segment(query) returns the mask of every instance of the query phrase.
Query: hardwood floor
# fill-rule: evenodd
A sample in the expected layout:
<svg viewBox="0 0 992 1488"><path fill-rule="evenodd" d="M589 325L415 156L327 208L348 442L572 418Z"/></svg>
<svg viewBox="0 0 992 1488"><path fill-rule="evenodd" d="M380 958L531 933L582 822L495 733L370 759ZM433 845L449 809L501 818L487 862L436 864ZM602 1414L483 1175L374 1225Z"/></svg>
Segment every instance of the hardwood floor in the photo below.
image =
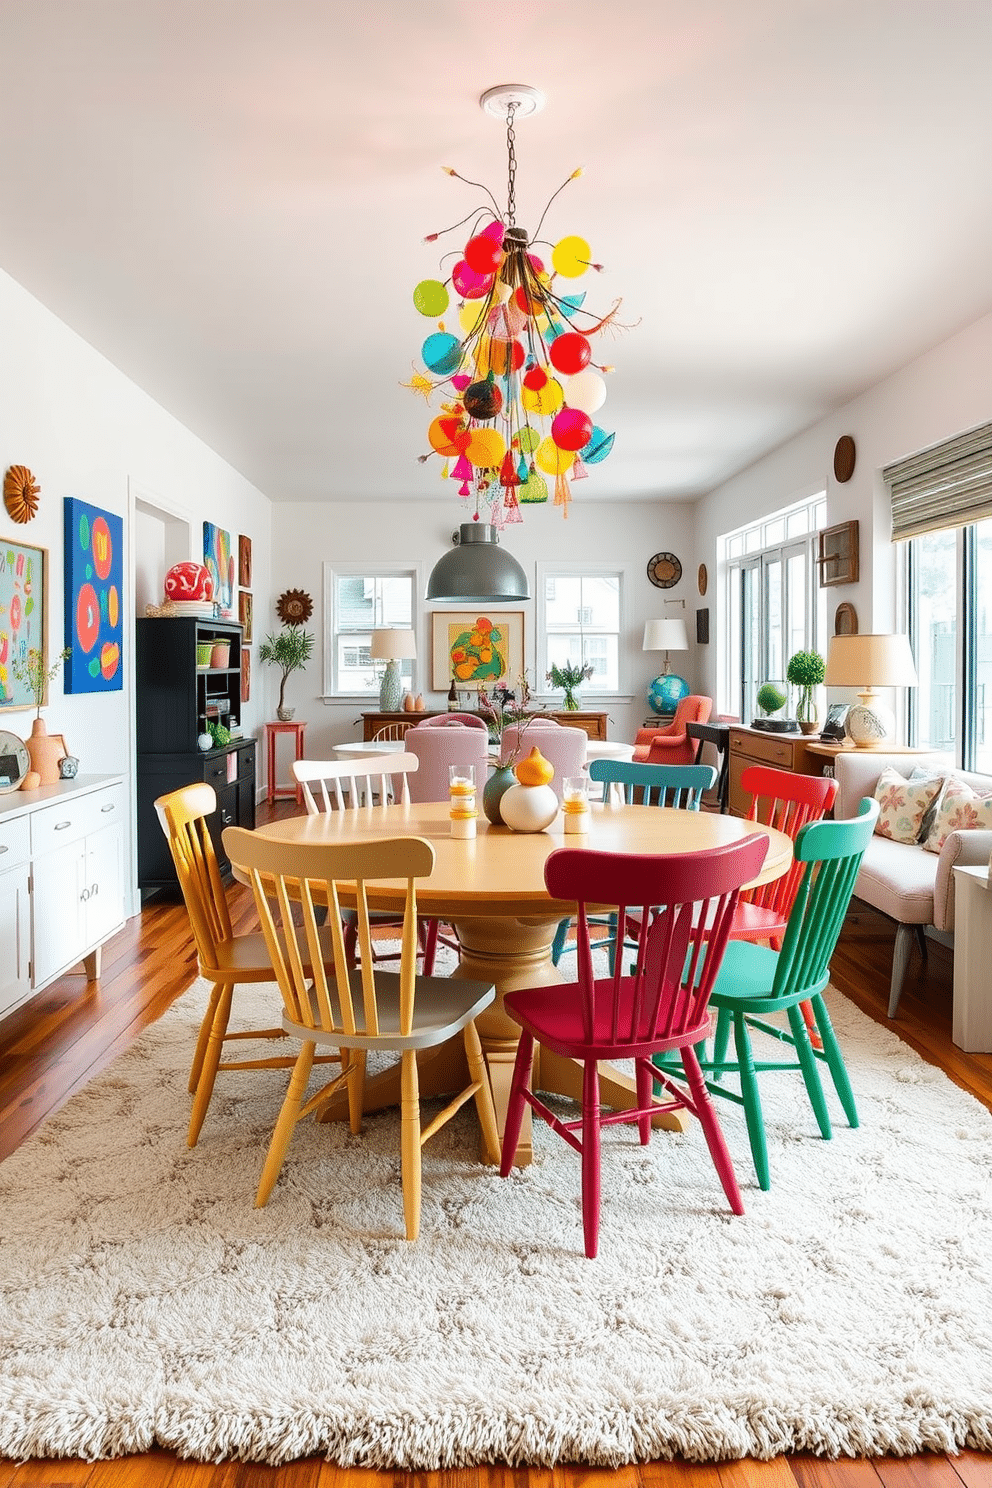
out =
<svg viewBox="0 0 992 1488"><path fill-rule="evenodd" d="M91 1464L71 1460L0 1463L0 1488L963 1488L992 1488L992 1453L966 1452L952 1458L938 1455L831 1462L804 1455L720 1464L652 1463L610 1471L580 1468L517 1469L495 1466L434 1473L347 1471L313 1458L277 1468L245 1463L202 1464L182 1461L163 1451L138 1456ZM81 973L65 976L0 1024L0 1159L8 1155L52 1112L109 1063L189 985L197 970L182 900L160 895L104 949L102 981L87 985ZM832 966L833 983L869 1015L888 1026L992 1110L992 1055L966 1055L951 1043L951 956L943 946L931 946L926 965L914 954L896 1024L885 1018L894 926L866 906L854 902ZM229 897L237 929L252 926L255 918L248 891L234 885ZM285 802L259 812L260 820L295 813L295 803Z"/></svg>

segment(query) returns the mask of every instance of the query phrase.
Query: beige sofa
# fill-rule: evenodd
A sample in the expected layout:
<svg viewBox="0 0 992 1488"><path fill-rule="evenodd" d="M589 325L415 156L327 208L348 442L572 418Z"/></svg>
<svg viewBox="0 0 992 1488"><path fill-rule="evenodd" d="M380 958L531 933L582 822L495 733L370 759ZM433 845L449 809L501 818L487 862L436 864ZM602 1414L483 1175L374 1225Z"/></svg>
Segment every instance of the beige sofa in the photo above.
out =
<svg viewBox="0 0 992 1488"><path fill-rule="evenodd" d="M952 936L954 928L954 867L987 865L992 853L992 831L974 830L951 832L937 855L918 846L899 843L877 835L871 839L855 884L854 895L898 922L893 958L888 1015L895 1017L914 936L928 926ZM835 774L839 787L833 813L837 819L854 817L860 798L873 795L880 774L889 765L907 778L918 765L925 765L958 775L980 792L992 790L992 777L959 771L941 754L888 754L869 749L840 753L835 760Z"/></svg>

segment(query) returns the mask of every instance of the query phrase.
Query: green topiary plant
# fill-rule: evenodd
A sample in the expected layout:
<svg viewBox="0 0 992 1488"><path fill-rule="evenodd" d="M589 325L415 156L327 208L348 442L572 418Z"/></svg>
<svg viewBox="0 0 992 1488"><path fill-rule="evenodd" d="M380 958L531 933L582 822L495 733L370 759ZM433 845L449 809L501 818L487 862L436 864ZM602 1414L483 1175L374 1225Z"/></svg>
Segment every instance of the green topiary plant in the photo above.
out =
<svg viewBox="0 0 992 1488"><path fill-rule="evenodd" d="M814 651L801 651L794 654L788 662L786 675L789 682L798 688L797 718L800 723L816 723L817 713L814 697L814 688L822 684L825 677L825 663L820 654Z"/></svg>
<svg viewBox="0 0 992 1488"><path fill-rule="evenodd" d="M286 713L284 699L286 681L293 671L303 669L312 656L316 638L298 626L290 626L283 629L277 636L267 635L259 650L259 661L281 667L281 679L277 715L281 720Z"/></svg>
<svg viewBox="0 0 992 1488"><path fill-rule="evenodd" d="M783 690L773 682L766 682L759 689L756 696L757 706L766 714L771 715L783 707L787 701L787 696Z"/></svg>

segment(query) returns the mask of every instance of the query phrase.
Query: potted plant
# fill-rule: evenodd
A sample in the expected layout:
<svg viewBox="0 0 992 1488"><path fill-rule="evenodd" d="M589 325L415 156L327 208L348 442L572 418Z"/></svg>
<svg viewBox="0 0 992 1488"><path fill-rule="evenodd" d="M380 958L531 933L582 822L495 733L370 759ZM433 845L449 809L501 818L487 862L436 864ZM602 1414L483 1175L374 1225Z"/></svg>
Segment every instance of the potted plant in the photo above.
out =
<svg viewBox="0 0 992 1488"><path fill-rule="evenodd" d="M546 680L550 681L555 688L564 689L563 711L577 711L580 705L575 695L575 690L582 682L592 677L594 668L590 665L576 665L568 663L563 666L552 665L546 676Z"/></svg>
<svg viewBox="0 0 992 1488"><path fill-rule="evenodd" d="M277 716L281 722L291 721L295 710L284 706L285 683L292 672L305 668L313 653L316 637L297 626L290 626L283 629L277 636L267 635L259 650L259 662L277 665L281 670L281 677Z"/></svg>
<svg viewBox="0 0 992 1488"><path fill-rule="evenodd" d="M825 663L820 654L814 651L801 651L794 654L789 660L786 673L787 680L798 689L796 716L803 734L814 734L818 728L818 718L814 693L815 688L823 683L825 676Z"/></svg>
<svg viewBox="0 0 992 1488"><path fill-rule="evenodd" d="M39 774L42 784L53 784L59 779L59 760L68 753L61 735L49 736L40 712L45 703L48 683L71 655L71 650L67 647L58 653L52 665L47 667L42 649L31 647L24 657L13 659L11 665L13 676L25 685L33 695L36 712L30 736L25 742L32 764L32 769Z"/></svg>

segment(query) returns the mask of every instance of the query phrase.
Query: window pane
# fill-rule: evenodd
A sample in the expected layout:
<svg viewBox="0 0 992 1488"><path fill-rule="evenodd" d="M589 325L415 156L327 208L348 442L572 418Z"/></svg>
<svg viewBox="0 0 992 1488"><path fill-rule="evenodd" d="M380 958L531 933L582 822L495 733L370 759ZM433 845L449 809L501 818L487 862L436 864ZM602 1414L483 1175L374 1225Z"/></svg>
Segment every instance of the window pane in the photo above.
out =
<svg viewBox="0 0 992 1488"><path fill-rule="evenodd" d="M992 773L992 521L985 521L976 525L976 558L975 569L976 605L974 630L976 649L976 748L975 769L983 773Z"/></svg>
<svg viewBox="0 0 992 1488"><path fill-rule="evenodd" d="M807 650L806 636L812 632L807 629L807 570L806 553L789 556L787 563L788 606L787 633L785 653L786 663L796 652Z"/></svg>
<svg viewBox="0 0 992 1488"><path fill-rule="evenodd" d="M761 598L760 571L756 568L749 568L742 571L743 600L742 611L744 628L742 694L742 722L747 723L753 715L756 707L756 692L764 679L762 675L760 643Z"/></svg>
<svg viewBox="0 0 992 1488"><path fill-rule="evenodd" d="M734 567L728 570L728 697L731 707L736 713L741 707L741 569Z"/></svg>
<svg viewBox="0 0 992 1488"><path fill-rule="evenodd" d="M764 546L772 546L781 544L785 536L785 525L783 519L776 519L765 524L764 533Z"/></svg>
<svg viewBox="0 0 992 1488"><path fill-rule="evenodd" d="M782 565L779 560L766 562L764 567L765 579L766 646L765 651L766 659L764 680L784 680L785 664L783 657L782 614Z"/></svg>
<svg viewBox="0 0 992 1488"><path fill-rule="evenodd" d="M615 692L619 690L619 642L621 603L621 577L615 573L573 575L559 573L544 579L546 654L545 672L553 665L592 666L593 674L584 686L591 692Z"/></svg>
<svg viewBox="0 0 992 1488"><path fill-rule="evenodd" d="M790 538L803 535L809 531L809 525L810 515L808 509L804 507L789 514L787 521L787 536Z"/></svg>
<svg viewBox="0 0 992 1488"><path fill-rule="evenodd" d="M378 695L384 663L371 661L370 652L372 630L379 628L413 628L413 578L411 574L359 575L335 574L334 579L334 643L335 673L332 686L336 692ZM413 691L413 659L405 659L399 663L403 690Z"/></svg>
<svg viewBox="0 0 992 1488"><path fill-rule="evenodd" d="M957 733L956 711L957 563L956 559L957 539L954 529L927 534L914 540L914 570L915 648L919 682L916 701L916 743L920 748L954 752Z"/></svg>

